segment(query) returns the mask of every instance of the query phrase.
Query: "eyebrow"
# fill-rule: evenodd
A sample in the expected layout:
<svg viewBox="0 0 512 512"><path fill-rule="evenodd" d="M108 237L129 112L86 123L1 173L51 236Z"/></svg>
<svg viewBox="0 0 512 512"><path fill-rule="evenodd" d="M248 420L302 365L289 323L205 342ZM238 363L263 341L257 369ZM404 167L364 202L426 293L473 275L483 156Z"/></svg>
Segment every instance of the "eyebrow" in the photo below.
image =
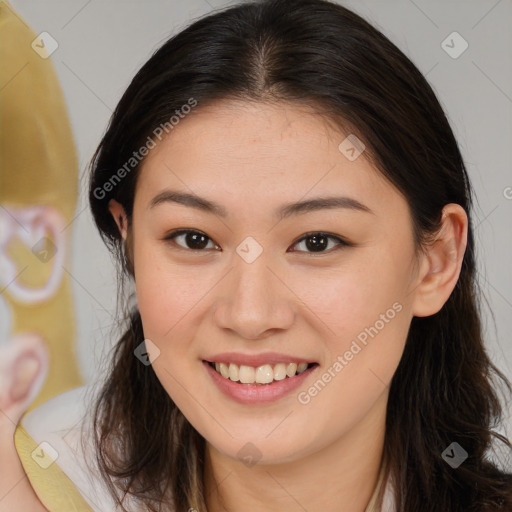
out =
<svg viewBox="0 0 512 512"><path fill-rule="evenodd" d="M276 210L275 215L281 220L290 216L315 211L327 209L342 208L375 214L370 208L355 199L344 196L326 196L283 205ZM217 203L192 193L187 193L168 189L161 192L150 201L149 210L161 204L170 203L174 203L198 209L205 212L217 215L223 218L228 217L228 212L224 207Z"/></svg>

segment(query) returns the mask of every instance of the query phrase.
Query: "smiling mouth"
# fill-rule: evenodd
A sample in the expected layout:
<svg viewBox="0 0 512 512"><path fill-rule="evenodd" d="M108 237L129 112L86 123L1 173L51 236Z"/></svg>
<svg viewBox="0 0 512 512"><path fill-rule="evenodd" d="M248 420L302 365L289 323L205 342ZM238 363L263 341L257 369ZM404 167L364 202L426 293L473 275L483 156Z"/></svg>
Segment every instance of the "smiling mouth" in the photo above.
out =
<svg viewBox="0 0 512 512"><path fill-rule="evenodd" d="M244 384L251 384L264 385L283 380L292 378L305 372L318 365L318 363L280 363L273 365L267 364L256 367L242 365L238 365L233 363L224 363L205 361L210 366L225 379Z"/></svg>

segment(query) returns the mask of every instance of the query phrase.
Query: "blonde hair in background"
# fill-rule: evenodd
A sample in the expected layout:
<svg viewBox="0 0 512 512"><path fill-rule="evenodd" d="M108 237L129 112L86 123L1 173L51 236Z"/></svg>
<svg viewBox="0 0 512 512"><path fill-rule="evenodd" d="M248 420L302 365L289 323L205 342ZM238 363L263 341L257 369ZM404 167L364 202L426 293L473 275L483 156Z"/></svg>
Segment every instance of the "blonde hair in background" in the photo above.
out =
<svg viewBox="0 0 512 512"><path fill-rule="evenodd" d="M0 97L0 307L2 326L0 344L5 345L10 337L13 344L24 332L41 336L46 348L49 364L47 377L30 409L58 394L83 384L74 348L75 324L70 279L66 271L70 258L70 236L77 199L78 177L77 157L66 107L53 65L49 58L36 50L44 44L7 2L0 2L0 54L2 85Z"/></svg>

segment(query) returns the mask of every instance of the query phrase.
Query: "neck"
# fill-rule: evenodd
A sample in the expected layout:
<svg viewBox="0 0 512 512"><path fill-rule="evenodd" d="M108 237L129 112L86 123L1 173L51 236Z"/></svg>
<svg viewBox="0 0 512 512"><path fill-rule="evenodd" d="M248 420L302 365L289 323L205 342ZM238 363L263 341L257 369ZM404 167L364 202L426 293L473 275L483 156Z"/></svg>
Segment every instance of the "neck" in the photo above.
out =
<svg viewBox="0 0 512 512"><path fill-rule="evenodd" d="M279 508L280 512L296 512L300 510L321 510L325 512L365 512L376 486L381 466L384 443L387 393L384 393L369 413L348 432L326 447L307 456L287 463L246 466L240 462L224 455L206 442L204 471L205 499L208 512L233 512L244 509L253 512L264 512Z"/></svg>

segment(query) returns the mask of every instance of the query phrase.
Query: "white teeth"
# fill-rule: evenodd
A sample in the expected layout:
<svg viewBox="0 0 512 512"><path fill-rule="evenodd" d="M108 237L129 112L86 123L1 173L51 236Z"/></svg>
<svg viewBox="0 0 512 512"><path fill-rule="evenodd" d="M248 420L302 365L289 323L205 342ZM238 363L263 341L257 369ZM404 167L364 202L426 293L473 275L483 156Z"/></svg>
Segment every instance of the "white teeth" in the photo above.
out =
<svg viewBox="0 0 512 512"><path fill-rule="evenodd" d="M225 378L229 378L229 370L228 366L224 363L220 363L220 371L221 375Z"/></svg>
<svg viewBox="0 0 512 512"><path fill-rule="evenodd" d="M233 381L239 381L239 370L238 366L231 363L228 370L229 372L229 379Z"/></svg>
<svg viewBox="0 0 512 512"><path fill-rule="evenodd" d="M285 363L279 363L279 364L275 365L273 370L274 374L274 380L282 380L286 378L287 376Z"/></svg>
<svg viewBox="0 0 512 512"><path fill-rule="evenodd" d="M225 378L235 382L240 382L246 384L268 384L274 381L278 381L293 377L297 374L303 373L308 367L308 363L287 363L279 363L273 366L269 364L262 365L256 368L244 365L239 366L232 363L223 363L215 362L215 370Z"/></svg>
<svg viewBox="0 0 512 512"><path fill-rule="evenodd" d="M254 368L249 366L241 365L239 371L239 376L240 382L245 383L254 383L255 381L255 370Z"/></svg>
<svg viewBox="0 0 512 512"><path fill-rule="evenodd" d="M274 378L274 373L271 365L267 364L257 368L255 378L255 383L266 384L272 382Z"/></svg>
<svg viewBox="0 0 512 512"><path fill-rule="evenodd" d="M288 376L289 377L293 377L296 373L297 368L297 364L293 363L289 363L286 368L286 372Z"/></svg>

